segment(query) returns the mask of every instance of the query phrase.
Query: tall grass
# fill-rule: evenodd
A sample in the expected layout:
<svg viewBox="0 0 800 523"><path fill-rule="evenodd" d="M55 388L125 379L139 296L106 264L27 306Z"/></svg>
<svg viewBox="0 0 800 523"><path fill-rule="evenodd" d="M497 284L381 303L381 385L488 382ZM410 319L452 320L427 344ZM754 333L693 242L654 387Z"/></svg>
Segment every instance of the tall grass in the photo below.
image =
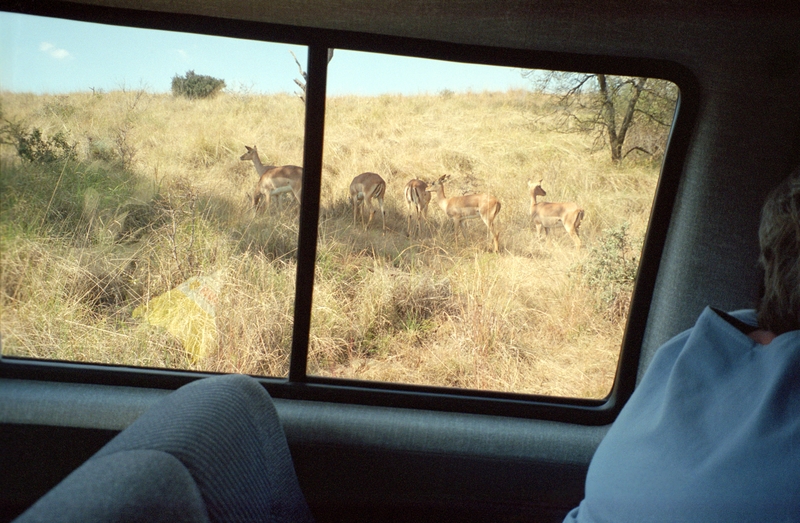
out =
<svg viewBox="0 0 800 523"><path fill-rule="evenodd" d="M617 264L616 257L598 249L623 227L634 247L640 247L658 174L652 163L613 165L591 136L552 132L545 125L551 102L545 95L513 90L506 93L484 93L332 98L328 100L319 239L308 372L317 375L595 398L607 395L612 383L624 325L625 299L616 314L596 291L603 266ZM189 100L137 90L60 96L1 93L3 117L50 138L60 132L76 145L77 159L48 163L23 162L8 144L0 152L0 253L0 322L4 355L286 376L291 342L297 242L297 205L288 198L276 198L268 211L254 215L248 199L257 179L252 163L238 161L246 145L257 145L264 164L302 164L303 105L291 95L249 96L224 93L211 100ZM218 346L194 363L178 341L161 329L132 318L131 310L194 276L217 274L223 283L217 311ZM465 224L469 241L454 242L454 227L432 200L428 214L431 228L414 241L407 238L403 187L410 178L431 180L450 173L449 196L472 191L493 193L503 204L499 216L501 252L495 255L481 221ZM583 206L586 216L580 232L586 247L577 253L561 228L547 241L535 237L529 222L526 180L542 180L550 201L571 200ZM352 178L365 170L379 173L387 182L387 233L353 224L347 189Z"/></svg>

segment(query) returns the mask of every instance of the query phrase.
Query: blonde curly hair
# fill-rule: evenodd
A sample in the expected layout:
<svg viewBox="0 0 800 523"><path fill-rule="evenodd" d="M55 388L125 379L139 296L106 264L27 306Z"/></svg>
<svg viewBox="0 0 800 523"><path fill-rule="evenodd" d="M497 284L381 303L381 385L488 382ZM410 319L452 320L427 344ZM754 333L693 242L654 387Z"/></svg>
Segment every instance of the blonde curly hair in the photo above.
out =
<svg viewBox="0 0 800 523"><path fill-rule="evenodd" d="M757 313L759 327L779 335L786 332L800 329L800 167L770 193L762 209L759 237L761 251L760 262L764 269L764 292L759 303Z"/></svg>

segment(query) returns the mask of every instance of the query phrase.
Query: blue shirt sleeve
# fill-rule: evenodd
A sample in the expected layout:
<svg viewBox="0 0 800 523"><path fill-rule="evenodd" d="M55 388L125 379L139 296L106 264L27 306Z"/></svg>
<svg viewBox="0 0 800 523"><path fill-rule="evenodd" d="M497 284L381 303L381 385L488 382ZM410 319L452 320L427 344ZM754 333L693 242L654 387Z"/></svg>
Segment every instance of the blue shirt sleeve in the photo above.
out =
<svg viewBox="0 0 800 523"><path fill-rule="evenodd" d="M784 334L765 347L756 343L730 322L706 307L693 328L676 336L660 348L641 382L600 445L588 470L585 499L564 521L595 522L724 522L800 521L800 351L800 330ZM731 314L748 325L755 325L754 311L738 311Z"/></svg>

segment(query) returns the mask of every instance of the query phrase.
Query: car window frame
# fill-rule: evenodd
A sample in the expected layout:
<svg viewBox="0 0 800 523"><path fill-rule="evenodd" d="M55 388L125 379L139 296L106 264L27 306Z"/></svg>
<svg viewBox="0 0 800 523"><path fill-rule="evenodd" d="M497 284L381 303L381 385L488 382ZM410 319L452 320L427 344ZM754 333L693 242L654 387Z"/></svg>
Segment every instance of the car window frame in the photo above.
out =
<svg viewBox="0 0 800 523"><path fill-rule="evenodd" d="M183 32L307 46L308 52L303 162L304 186L300 214L292 347L288 378L256 376L275 398L497 415L549 420L588 425L604 425L612 422L635 388L643 339L671 216L700 103L699 83L688 68L675 62L639 57L577 54L481 46L391 36L170 13L38 1L1 7L5 11L121 26ZM599 400L330 378L310 376L306 374L316 257L325 116L328 48L530 69L562 70L660 78L676 83L680 93L653 202L612 389L607 397ZM33 359L4 356L0 361L0 377L173 389L214 373Z"/></svg>

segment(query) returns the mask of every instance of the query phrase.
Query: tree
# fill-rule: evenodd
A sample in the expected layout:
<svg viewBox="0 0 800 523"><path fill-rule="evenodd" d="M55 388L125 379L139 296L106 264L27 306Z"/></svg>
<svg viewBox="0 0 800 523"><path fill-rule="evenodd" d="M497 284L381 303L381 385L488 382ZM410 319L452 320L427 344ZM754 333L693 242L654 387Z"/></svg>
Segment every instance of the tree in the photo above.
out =
<svg viewBox="0 0 800 523"><path fill-rule="evenodd" d="M183 77L177 75L172 78L171 90L174 96L184 96L191 99L202 98L207 98L215 95L225 87L225 81L205 75L198 75L192 69Z"/></svg>
<svg viewBox="0 0 800 523"><path fill-rule="evenodd" d="M294 81L302 91L302 94L296 94L305 104L306 86L308 78L307 73L303 69L299 61L294 53L290 49L290 53L291 53L298 67L302 80L294 79ZM332 59L334 52L334 48L329 48L327 55L327 61L329 64Z"/></svg>
<svg viewBox="0 0 800 523"><path fill-rule="evenodd" d="M608 144L613 162L619 163L634 149L652 156L661 152L654 149L664 143L671 124L678 96L677 87L669 81L659 79L550 71L546 72L530 70L523 72L523 76L530 79L541 92L553 93L558 97L556 109L560 116L556 127L561 130L575 130L585 132L596 132ZM650 144L639 144L623 149L630 132L637 126L642 127L643 134L652 133L658 134L659 140L650 140Z"/></svg>

